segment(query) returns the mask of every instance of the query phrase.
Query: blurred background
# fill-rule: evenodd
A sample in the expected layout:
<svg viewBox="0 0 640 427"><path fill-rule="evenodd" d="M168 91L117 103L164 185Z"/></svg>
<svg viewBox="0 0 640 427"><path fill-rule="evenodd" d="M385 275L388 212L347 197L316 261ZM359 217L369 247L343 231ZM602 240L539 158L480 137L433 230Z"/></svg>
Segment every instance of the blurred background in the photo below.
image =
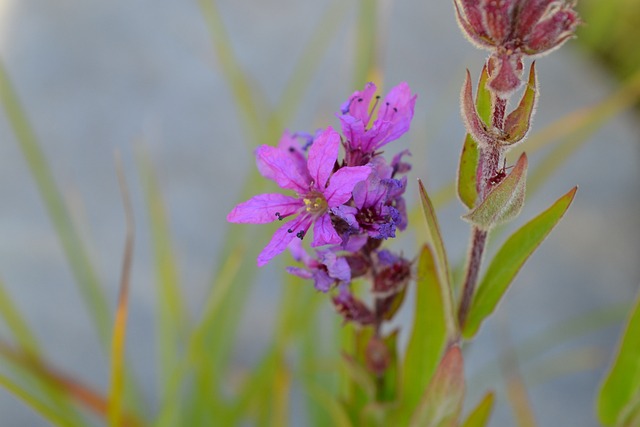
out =
<svg viewBox="0 0 640 427"><path fill-rule="evenodd" d="M136 242L133 263L127 355L152 411L158 408L155 269L142 164L152 165L165 205L177 268L176 275L190 319L198 319L227 249L223 241L241 228L227 225L224 217L239 200L254 167L252 149L260 143L275 144L283 129L309 131L339 123L334 115L343 101L370 78L386 89L406 80L419 96L411 132L388 148L389 153L411 148L413 166L408 194L415 207L415 178L421 178L437 200L444 237L451 260L458 263L465 254L469 229L459 216L464 212L451 191L464 134L457 103L466 67L476 82L486 54L468 44L458 29L450 1L367 1L221 0L216 2L60 0L0 0L0 60L52 171L40 179L57 184L103 288L111 311L115 309L126 229L114 158L119 151L133 202ZM499 391L491 426L514 425L500 362L503 347L517 349L518 366L540 426L574 425L596 426L593 408L594 395L615 347L624 316L640 285L640 131L637 101L640 60L640 3L632 0L580 0L584 22L577 39L537 62L541 92L530 145L523 144L534 167L545 167L531 186L518 226L578 184L580 188L574 203L561 223L523 269L494 317L486 323L465 356L469 402L476 402L487 387ZM54 227L34 176L43 169L17 135L5 100L5 113L0 116L0 276L7 292L36 335L51 365L101 391L108 388L109 364ZM271 338L278 312L283 261L262 268L237 311L241 323L233 342L232 367L240 373L254 365ZM0 399L3 426L48 425L43 419L2 388ZM268 242L266 234L245 241L251 248L240 268L254 269L254 254ZM394 244L412 257L419 243L412 229ZM293 398L292 425L304 425L304 404ZM375 29L358 25L364 14L374 13ZM410 323L412 304L407 304L398 324ZM5 342L8 329L0 323L0 338Z"/></svg>

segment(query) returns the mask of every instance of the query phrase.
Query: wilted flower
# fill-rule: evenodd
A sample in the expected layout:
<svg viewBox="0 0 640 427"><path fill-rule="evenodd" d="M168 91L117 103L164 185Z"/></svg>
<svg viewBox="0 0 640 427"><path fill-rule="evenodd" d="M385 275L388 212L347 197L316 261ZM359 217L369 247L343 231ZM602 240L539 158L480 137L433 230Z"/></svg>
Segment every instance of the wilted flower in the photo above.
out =
<svg viewBox="0 0 640 427"><path fill-rule="evenodd" d="M294 259L303 264L306 268L296 267L287 267L287 272L305 279L313 279L315 288L320 291L325 292L329 291L334 285L341 283L349 283L351 279L351 268L345 257L338 256L336 252L341 248L333 247L326 250L317 250L318 259L311 257L303 248L300 241L293 240L289 245L289 249Z"/></svg>
<svg viewBox="0 0 640 427"><path fill-rule="evenodd" d="M296 191L295 197L275 193L258 195L236 206L227 217L227 221L239 223L267 223L293 216L295 217L278 229L269 243L258 256L258 266L264 265L275 256L284 251L290 242L296 237L302 239L314 223L312 246L320 246L330 244L337 244L342 241L332 224L329 210L345 203L352 197L352 190L357 183L366 179L372 169L368 166L343 167L334 172L340 144L340 135L330 127L315 138L308 151L308 159L292 145L285 149L286 143L278 147L263 145L256 150L257 166L262 175L276 182L281 188Z"/></svg>
<svg viewBox="0 0 640 427"><path fill-rule="evenodd" d="M574 35L575 29L581 23L574 7L576 2L564 0L454 0L458 22L470 40L478 46L492 51L488 64L489 79L488 84L490 88L504 97L519 87L523 71L522 56L544 54L558 47Z"/></svg>

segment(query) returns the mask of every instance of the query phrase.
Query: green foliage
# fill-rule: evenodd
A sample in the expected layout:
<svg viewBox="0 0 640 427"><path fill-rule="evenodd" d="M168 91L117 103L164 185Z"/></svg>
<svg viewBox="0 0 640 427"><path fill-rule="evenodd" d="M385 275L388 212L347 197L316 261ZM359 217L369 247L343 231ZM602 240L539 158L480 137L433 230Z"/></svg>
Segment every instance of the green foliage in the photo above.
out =
<svg viewBox="0 0 640 427"><path fill-rule="evenodd" d="M496 226L507 222L515 218L520 212L524 203L526 184L526 173L528 164L526 155L523 153L519 159L512 172L492 189L485 199L475 208L462 217L474 225L483 230L489 230Z"/></svg>
<svg viewBox="0 0 640 427"><path fill-rule="evenodd" d="M599 393L597 405L598 417L603 424L609 426L634 426L633 419L638 420L640 408L640 294L631 313L627 325L622 337L616 357Z"/></svg>
<svg viewBox="0 0 640 427"><path fill-rule="evenodd" d="M484 319L493 312L496 306L506 291L508 287L528 258L546 237L562 217L570 205L577 190L577 186L560 198L550 207L517 231L505 242L492 261L479 285L472 302L470 311L462 333L464 337L468 339L474 336Z"/></svg>
<svg viewBox="0 0 640 427"><path fill-rule="evenodd" d="M413 416L409 425L411 427L453 427L457 425L457 421L462 410L465 386L462 354L458 346L454 345L448 349L441 361Z"/></svg>
<svg viewBox="0 0 640 427"><path fill-rule="evenodd" d="M443 241L433 205L421 181L418 179L420 197L427 227L427 244L434 248L434 257L441 290L447 335L448 339L453 339L457 334L457 327L454 315L453 300L451 289L451 274Z"/></svg>
<svg viewBox="0 0 640 427"><path fill-rule="evenodd" d="M495 396L496 395L492 392L486 394L483 398L469 415L461 427L484 427L488 424L492 409L494 405Z"/></svg>
<svg viewBox="0 0 640 427"><path fill-rule="evenodd" d="M444 349L447 339L447 334L444 307L443 287L438 274L433 252L430 246L424 246L418 259L418 263L414 317L411 334L408 344L402 370L402 398L397 416L401 426L406 421L417 405L437 366Z"/></svg>

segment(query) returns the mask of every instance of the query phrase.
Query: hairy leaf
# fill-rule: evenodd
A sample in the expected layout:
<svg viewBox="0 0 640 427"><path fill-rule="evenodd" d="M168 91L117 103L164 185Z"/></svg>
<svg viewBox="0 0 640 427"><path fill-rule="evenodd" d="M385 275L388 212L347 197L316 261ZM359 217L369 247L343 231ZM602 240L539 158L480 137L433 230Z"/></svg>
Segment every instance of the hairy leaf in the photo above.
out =
<svg viewBox="0 0 640 427"><path fill-rule="evenodd" d="M504 145L512 145L523 140L529 131L532 116L535 109L537 98L537 87L535 67L535 62L531 64L529 79L525 91L517 108L509 114L505 121L505 136Z"/></svg>
<svg viewBox="0 0 640 427"><path fill-rule="evenodd" d="M477 168L479 156L479 152L477 144L471 135L467 133L464 143L462 152L460 158L457 179L457 185L458 195L463 204L470 209L474 207L478 196L477 187ZM490 124L491 108L491 93L486 87L486 82L488 78L488 72L485 64L478 85L476 99L476 105L479 117L486 124Z"/></svg>
<svg viewBox="0 0 640 427"><path fill-rule="evenodd" d="M520 269L532 253L541 243L562 217L570 205L578 188L576 186L566 194L557 200L552 206L519 229L506 241L493 259L480 283L471 305L470 311L462 332L463 336L468 339L474 336L483 320L493 311Z"/></svg>
<svg viewBox="0 0 640 427"><path fill-rule="evenodd" d="M526 180L526 173L528 164L526 155L524 152L520 157L513 170L509 175L496 185L487 196L485 200L477 207L468 213L463 215L463 219L467 220L481 229L488 230L495 226L509 221L514 218L519 214L524 203Z"/></svg>

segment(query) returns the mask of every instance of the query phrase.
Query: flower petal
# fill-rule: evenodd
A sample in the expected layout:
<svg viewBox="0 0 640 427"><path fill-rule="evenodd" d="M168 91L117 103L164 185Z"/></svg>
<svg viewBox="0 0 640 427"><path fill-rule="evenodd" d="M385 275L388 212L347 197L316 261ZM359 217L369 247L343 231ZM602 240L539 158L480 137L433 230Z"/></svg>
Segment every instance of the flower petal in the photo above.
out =
<svg viewBox="0 0 640 427"><path fill-rule="evenodd" d="M305 269L298 267L286 267L286 271L291 274L299 277L305 279L310 279L313 277L311 272Z"/></svg>
<svg viewBox="0 0 640 427"><path fill-rule="evenodd" d="M321 259L321 263L325 265L327 269L329 276L335 279L345 282L349 282L351 279L351 270L347 261L344 257L339 257L332 251L323 251Z"/></svg>
<svg viewBox="0 0 640 427"><path fill-rule="evenodd" d="M294 197L284 195L276 193L269 193L255 196L247 201L239 204L227 215L227 221L235 223L249 223L260 224L272 222L277 219L286 217L296 212L304 205L302 201Z"/></svg>
<svg viewBox="0 0 640 427"><path fill-rule="evenodd" d="M332 175L328 186L323 192L329 207L335 207L345 203L351 198L352 191L356 184L366 179L371 172L371 168L368 166L358 166L354 167L344 167L340 169Z"/></svg>
<svg viewBox="0 0 640 427"><path fill-rule="evenodd" d="M255 150L257 166L260 172L263 176L276 182L280 187L293 190L299 193L306 193L309 189L309 185L311 178L305 164L299 161L298 157L293 155L287 150L280 148L266 145L262 145Z"/></svg>
<svg viewBox="0 0 640 427"><path fill-rule="evenodd" d="M371 101L377 89L375 83L370 82L365 85L364 91L355 91L346 103L345 102L341 108L342 115L349 115L357 119L361 120L364 126L367 125L370 113L369 109Z"/></svg>
<svg viewBox="0 0 640 427"><path fill-rule="evenodd" d="M329 291L335 280L328 275L324 270L315 270L313 273L314 283L314 287L321 292L325 292Z"/></svg>
<svg viewBox="0 0 640 427"><path fill-rule="evenodd" d="M331 127L329 127L317 137L309 149L308 166L308 170L318 189L324 189L333 169L339 152L340 142L340 135Z"/></svg>
<svg viewBox="0 0 640 427"><path fill-rule="evenodd" d="M342 242L342 240L335 229L333 225L329 214L325 213L325 214L316 219L314 226L314 234L311 246L314 247L332 244L338 244Z"/></svg>
<svg viewBox="0 0 640 427"><path fill-rule="evenodd" d="M397 139L409 130L411 121L413 117L417 95L412 96L410 86L405 82L403 82L391 89L385 98L383 103L380 107L378 118L376 122L381 121L390 122L389 128L384 131L384 138L379 141L374 148L376 149L392 141Z"/></svg>
<svg viewBox="0 0 640 427"><path fill-rule="evenodd" d="M298 232L306 233L311 224L312 218L308 215L300 215L295 219L282 225L274 234L268 245L262 250L257 259L257 265L260 267L265 265L273 258L284 251L292 240L296 237Z"/></svg>

